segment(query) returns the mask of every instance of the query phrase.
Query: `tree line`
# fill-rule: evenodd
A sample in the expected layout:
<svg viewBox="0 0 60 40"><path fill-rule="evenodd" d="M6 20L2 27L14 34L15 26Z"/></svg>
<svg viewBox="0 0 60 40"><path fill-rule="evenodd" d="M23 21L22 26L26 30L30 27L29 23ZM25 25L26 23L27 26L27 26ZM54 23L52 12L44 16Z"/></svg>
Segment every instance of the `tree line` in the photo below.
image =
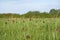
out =
<svg viewBox="0 0 60 40"><path fill-rule="evenodd" d="M26 13L21 15L16 13L10 13L4 14L6 13L0 14L0 18L23 18L21 17L27 18L31 18L29 17L36 18L54 18L58 17L59 19L60 15L60 9L52 9L48 12L44 12L34 11L30 11Z"/></svg>

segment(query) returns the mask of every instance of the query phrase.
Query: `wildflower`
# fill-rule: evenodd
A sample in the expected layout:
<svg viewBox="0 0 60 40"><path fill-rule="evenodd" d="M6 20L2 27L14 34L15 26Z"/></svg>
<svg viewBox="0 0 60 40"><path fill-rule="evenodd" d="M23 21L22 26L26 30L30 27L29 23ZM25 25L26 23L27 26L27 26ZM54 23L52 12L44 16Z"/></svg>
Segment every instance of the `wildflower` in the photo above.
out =
<svg viewBox="0 0 60 40"><path fill-rule="evenodd" d="M30 35L26 35L26 39L30 39Z"/></svg>

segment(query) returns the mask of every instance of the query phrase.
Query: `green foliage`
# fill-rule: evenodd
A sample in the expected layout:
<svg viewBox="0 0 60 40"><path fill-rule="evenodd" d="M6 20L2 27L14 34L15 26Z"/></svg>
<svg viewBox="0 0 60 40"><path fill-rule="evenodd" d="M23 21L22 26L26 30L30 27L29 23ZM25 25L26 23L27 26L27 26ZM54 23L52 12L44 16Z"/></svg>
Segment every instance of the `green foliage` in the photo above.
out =
<svg viewBox="0 0 60 40"><path fill-rule="evenodd" d="M15 14L9 13L7 14L0 14L0 18L19 18L21 16L19 14Z"/></svg>
<svg viewBox="0 0 60 40"><path fill-rule="evenodd" d="M21 15L13 13L4 14L0 14L0 18L23 18L21 17L26 18L32 18L30 17L35 18L51 18L60 17L60 9L56 10L57 9L51 9L49 13L48 12L44 12L34 11L30 11L26 13Z"/></svg>
<svg viewBox="0 0 60 40"><path fill-rule="evenodd" d="M58 11L54 9L51 9L49 13L54 14L56 14Z"/></svg>

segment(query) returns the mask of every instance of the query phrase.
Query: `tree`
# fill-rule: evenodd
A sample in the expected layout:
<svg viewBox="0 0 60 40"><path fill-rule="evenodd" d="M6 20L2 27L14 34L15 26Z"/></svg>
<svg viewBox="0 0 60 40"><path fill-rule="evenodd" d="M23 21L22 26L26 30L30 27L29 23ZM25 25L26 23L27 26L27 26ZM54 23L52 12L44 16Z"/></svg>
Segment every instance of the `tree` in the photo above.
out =
<svg viewBox="0 0 60 40"><path fill-rule="evenodd" d="M51 9L49 13L54 14L56 14L58 11L54 9Z"/></svg>

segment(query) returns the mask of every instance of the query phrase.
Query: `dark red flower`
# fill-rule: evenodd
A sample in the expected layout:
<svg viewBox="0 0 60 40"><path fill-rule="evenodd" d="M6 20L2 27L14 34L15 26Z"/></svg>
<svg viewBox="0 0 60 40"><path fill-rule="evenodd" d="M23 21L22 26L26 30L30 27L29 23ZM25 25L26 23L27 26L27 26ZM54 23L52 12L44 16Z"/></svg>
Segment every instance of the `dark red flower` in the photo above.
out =
<svg viewBox="0 0 60 40"><path fill-rule="evenodd" d="M30 39L30 35L26 35L26 39Z"/></svg>

